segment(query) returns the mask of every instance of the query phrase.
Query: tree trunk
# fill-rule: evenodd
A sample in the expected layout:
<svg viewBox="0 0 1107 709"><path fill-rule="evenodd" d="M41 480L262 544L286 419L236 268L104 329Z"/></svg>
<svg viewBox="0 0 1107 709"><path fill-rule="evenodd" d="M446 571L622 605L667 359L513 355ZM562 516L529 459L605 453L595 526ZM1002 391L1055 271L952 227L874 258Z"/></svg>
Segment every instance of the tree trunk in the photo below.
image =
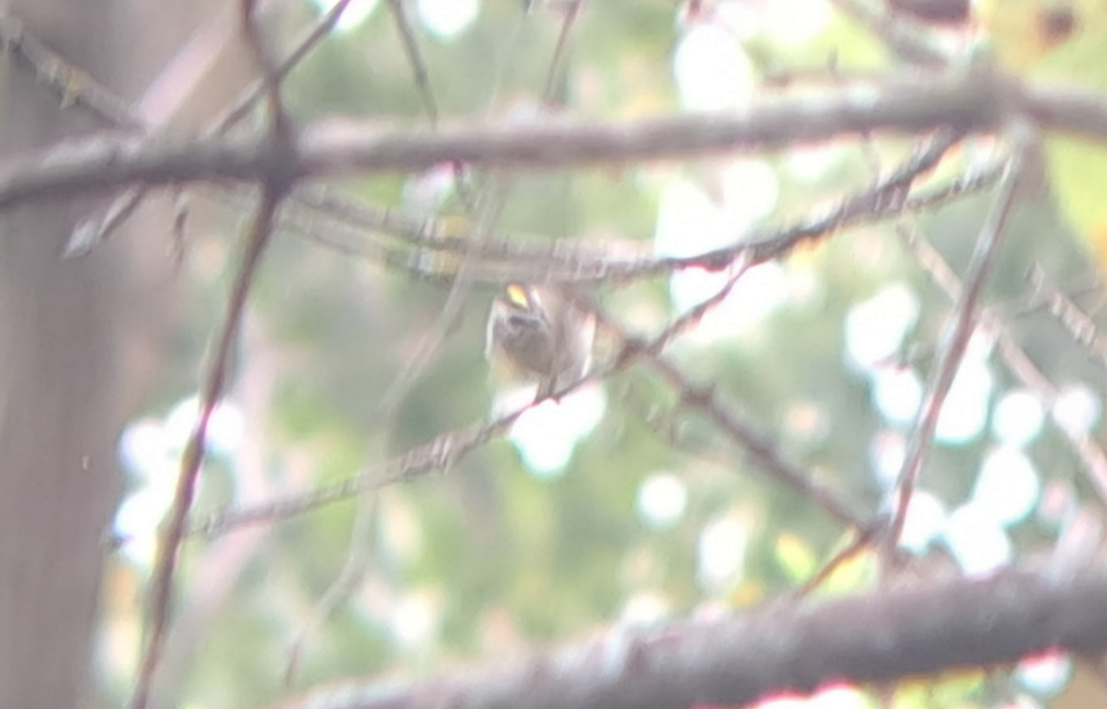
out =
<svg viewBox="0 0 1107 709"><path fill-rule="evenodd" d="M115 444L121 420L118 389L126 364L116 357L120 290L127 279L117 244L78 261L60 258L73 223L90 205L72 203L21 207L0 216L0 579L0 708L89 706L88 673L106 531L118 490ZM27 151L99 127L96 120L74 108L64 109L23 62L8 56L0 108L0 156ZM11 9L35 36L99 79L109 63L106 3L89 0L73 3L20 0Z"/></svg>
<svg viewBox="0 0 1107 709"><path fill-rule="evenodd" d="M167 241L170 221L164 208L143 209L132 219L134 240L122 232L78 260L61 258L73 225L105 202L85 200L23 207L0 213L0 709L94 706L89 674L96 622L105 537L120 487L116 450L119 432L146 384L158 373L164 332L172 326L173 282ZM211 18L230 9L220 0L190 3L89 0L11 0L8 9L37 38L68 61L137 105L139 117L179 133L198 130L253 74L236 31ZM0 70L0 159L110 126L79 108L67 107L21 60L9 55ZM146 88L155 80L172 95L192 86L186 107L162 106ZM200 88L189 73L213 71L214 78ZM207 41L198 59L177 49ZM212 26L193 36L193 29L207 22ZM223 39L225 46L215 47L210 36Z"/></svg>

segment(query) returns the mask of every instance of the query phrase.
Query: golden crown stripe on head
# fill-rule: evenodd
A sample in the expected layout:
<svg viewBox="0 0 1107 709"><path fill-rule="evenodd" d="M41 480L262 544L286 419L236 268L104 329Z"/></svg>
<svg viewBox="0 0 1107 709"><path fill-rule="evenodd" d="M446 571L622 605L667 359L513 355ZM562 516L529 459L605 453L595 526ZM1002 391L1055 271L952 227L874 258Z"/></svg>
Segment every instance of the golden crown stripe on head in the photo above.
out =
<svg viewBox="0 0 1107 709"><path fill-rule="evenodd" d="M511 304L523 309L531 309L533 305L529 290L521 284L513 283L506 286L506 293L507 299Z"/></svg>

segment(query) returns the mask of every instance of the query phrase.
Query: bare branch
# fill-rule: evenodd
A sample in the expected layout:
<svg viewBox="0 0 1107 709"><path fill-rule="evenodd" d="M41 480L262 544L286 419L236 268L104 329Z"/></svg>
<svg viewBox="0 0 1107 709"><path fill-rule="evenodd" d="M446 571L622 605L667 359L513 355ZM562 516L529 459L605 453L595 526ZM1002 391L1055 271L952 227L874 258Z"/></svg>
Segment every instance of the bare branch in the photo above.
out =
<svg viewBox="0 0 1107 709"><path fill-rule="evenodd" d="M326 37L338 22L351 0L339 0L296 44L291 53L268 75L251 83L203 135L210 137L221 136L243 120L266 93L266 88L273 80L280 82ZM66 255L73 257L87 254L134 212L149 191L149 186L138 185L119 196L101 213L83 220L76 227L66 247ZM130 113L114 114L103 114L118 125L134 125L148 132L155 126L143 122L141 117Z"/></svg>
<svg viewBox="0 0 1107 709"><path fill-rule="evenodd" d="M188 517L205 452L208 422L225 389L228 363L241 321L249 289L273 229L274 216L287 185L264 185L261 201L245 241L244 253L229 295L223 319L201 386L197 421L182 456L180 472L169 517L162 531L150 589L150 606L147 640L130 704L131 709L144 709L147 705L153 680L168 634L174 575L181 543L186 534Z"/></svg>
<svg viewBox="0 0 1107 709"><path fill-rule="evenodd" d="M968 271L965 285L956 304L954 313L947 325L943 343L944 347L934 380L921 407L897 481L897 502L886 548L891 549L897 544L906 520L908 508L921 467L934 437L943 403L951 387L978 321L979 302L1007 229L1007 225L1018 198L1022 175L1026 138L1021 134L1029 130L1025 125L1014 125L1011 132L1014 152L1007 165L994 206L982 228Z"/></svg>
<svg viewBox="0 0 1107 709"><path fill-rule="evenodd" d="M280 82L320 43L328 36L341 18L351 0L338 0L296 44L291 53L274 68L272 76L258 80L249 86L205 134L210 135L222 135L247 116L249 112L265 94L267 83L273 80Z"/></svg>
<svg viewBox="0 0 1107 709"><path fill-rule="evenodd" d="M388 7L397 29L405 55L412 70L414 82L418 91L424 107L432 125L436 125L439 120L439 110L430 84L429 73L420 51L416 37L405 9L403 0L389 0Z"/></svg>
<svg viewBox="0 0 1107 709"><path fill-rule="evenodd" d="M607 123L554 120L543 124L472 127L443 127L432 133L420 131L382 131L378 126L351 127L340 135L309 131L293 151L280 150L264 139L221 140L201 139L184 144L100 136L63 145L0 167L0 209L25 201L65 197L143 182L146 186L204 180L263 180L276 169L295 179L427 169L439 163L467 163L473 166L536 169L770 150L870 131L889 130L912 134L945 127L960 131L993 131L1012 116L1024 113L1048 128L1107 139L1107 103L1100 94L1025 86L1005 76L983 72L963 77L890 82L885 86L866 85L766 100L737 115L691 115Z"/></svg>
<svg viewBox="0 0 1107 709"><path fill-rule="evenodd" d="M570 39L574 30L578 25L577 21L585 7L587 0L570 0L559 8L563 16L561 27L543 91L543 100L549 105L553 104L559 81L563 75L564 67L567 58Z"/></svg>
<svg viewBox="0 0 1107 709"><path fill-rule="evenodd" d="M982 311L980 319L982 325L995 335L997 350L1008 369L1020 382L1034 393L1043 406L1049 409L1056 403L1059 393L1056 387L1038 367L1020 345L1011 329L994 307ZM960 300L963 286L953 269L933 246L915 229L904 229L901 234L920 265L950 300L956 302ZM1058 425L1059 429L1082 464L1082 468L1102 502L1107 505L1107 453L1087 432L1074 430L1070 426ZM1036 269L1031 275L1031 282L1037 292L1040 286L1039 274ZM1097 284L1093 287L1098 292L1101 287Z"/></svg>
<svg viewBox="0 0 1107 709"><path fill-rule="evenodd" d="M240 0L240 29L245 44L253 56L254 61L260 71L265 92L268 123L268 129L271 136L281 142L287 143L291 140L292 130L290 119L285 109L281 89L282 75L270 55L255 16L256 9L256 0Z"/></svg>
<svg viewBox="0 0 1107 709"><path fill-rule="evenodd" d="M694 266L710 266L714 271L740 260L748 266L781 256L801 241L821 236L863 219L897 214L917 201L905 195L916 175L934 165L955 140L955 135L944 135L922 144L904 163L866 191L848 199L827 214L778 231L771 236L709 254L680 259L635 259L624 263L600 256L592 266L576 252L569 253L568 262L578 282L591 278L612 282ZM491 422L462 431L448 433L427 444L334 485L265 502L246 509L224 509L193 525L189 534L217 535L242 525L278 522L369 491L417 478L441 468L444 457L454 462L507 429L525 412L525 408ZM834 517L861 529L861 520L831 494L809 480L805 472L782 460L777 452L745 423L710 399L691 397L689 401L704 406L723 429L765 466L778 469L792 486L820 503ZM978 190L995 179L997 171L989 168L978 174L959 177L951 185L917 197L919 204L929 205ZM542 247L542 253L498 242L473 244L471 253L512 254L523 260L538 258L547 279L574 281L568 276L551 276L550 265L540 256L555 256L557 247ZM377 219L398 220L399 225L416 234L426 226L410 221L402 215L365 213L354 206L354 211L341 213L340 217L373 229ZM714 298L675 321L653 343L642 346L643 354L656 351L713 303ZM424 278L428 272L373 245L380 250L367 255ZM588 379L598 379L629 363L639 352L628 350L608 368L594 372ZM310 195L300 192L299 206L308 205L329 212L336 204L324 199L317 202ZM366 241L356 245L328 240L329 245L365 255ZM694 387L675 371L677 390L693 391ZM447 239L425 234L417 237L443 247ZM503 283L508 279L497 281L484 272L474 273L472 279ZM319 235L306 227L298 227L315 239ZM534 278L522 280L541 281L541 271ZM461 248L471 241L463 238Z"/></svg>
<svg viewBox="0 0 1107 709"><path fill-rule="evenodd" d="M328 687L281 704L282 709L393 709L404 707L434 707L438 709L685 709L692 706L743 706L768 694L789 691L807 692L832 683L874 683L956 669L1011 663L1027 655L1058 648L1076 652L1100 652L1107 648L1107 567L1096 564L1068 577L1036 569L1011 569L986 579L957 578L895 585L870 594L805 606L779 605L714 621L685 621L647 630L617 629L604 636L511 663L500 660L447 675L407 682L350 683Z"/></svg>
<svg viewBox="0 0 1107 709"><path fill-rule="evenodd" d="M0 41L5 49L21 59L34 71L36 79L44 83L57 93L62 106L77 105L107 120L120 129L142 129L141 121L133 116L127 103L98 82L85 71L72 65L27 31L22 22L13 16L0 16Z"/></svg>
<svg viewBox="0 0 1107 709"><path fill-rule="evenodd" d="M505 432L531 407L532 403L490 422L443 434L426 444L375 466L360 474L308 492L289 495L241 508L227 507L191 524L188 535L217 536L242 526L277 522L290 519L339 501L352 499L365 493L416 480L434 472L447 470L463 457ZM720 429L768 474L800 492L837 520L856 529L868 527L835 493L814 481L801 469L782 458L774 447L736 414L723 406L710 394L698 389L667 361L654 357L649 359L678 391L687 392L685 403L706 413ZM587 382L603 378L628 365L636 358L657 350L671 338L673 328L669 328L652 342L632 347L633 340L626 335L627 346L608 366L596 369L589 376L554 393L555 397L560 398Z"/></svg>
<svg viewBox="0 0 1107 709"><path fill-rule="evenodd" d="M480 255L482 261L472 274L473 282L502 284L515 281L565 283L603 282L609 284L631 281L695 267L719 271L742 259L754 264L783 257L801 243L826 238L844 228L942 204L985 189L999 177L999 169L994 166L959 176L946 185L908 196L914 180L934 167L958 139L957 134L946 131L926 140L900 165L861 191L849 194L830 210L822 210L796 222L746 236L732 245L687 257L652 257L640 242L629 242L619 248L587 246L565 240L550 241L534 234L526 239L509 239L500 235L478 242L465 224L449 218L413 215L334 199L315 190L298 190L293 196L283 225L293 228L309 239L425 280L444 281L452 278L458 259L454 254ZM386 245L364 231L384 233L411 248L405 250ZM335 228L317 228L307 212L326 219Z"/></svg>
<svg viewBox="0 0 1107 709"><path fill-rule="evenodd" d="M1033 268L1029 275L1030 284L1034 291L1033 298L1042 302L1048 311L1077 344L1084 348L1102 364L1107 364L1107 337L1101 334L1092 316L1084 311L1073 299L1058 289L1047 284L1044 273L1038 268Z"/></svg>
<svg viewBox="0 0 1107 709"><path fill-rule="evenodd" d="M433 472L449 469L464 456L506 431L532 404L487 423L471 427L465 430L443 433L428 443L375 466L360 474L306 493L287 495L243 508L227 507L191 524L186 534L213 537L243 526L288 520L339 501L351 499L363 494L421 478Z"/></svg>
<svg viewBox="0 0 1107 709"><path fill-rule="evenodd" d="M612 367L617 370L641 358L681 396L681 403L703 413L769 477L800 493L836 520L856 530L866 529L868 525L835 493L818 482L803 469L787 460L772 442L760 434L736 412L720 402L713 389L694 383L675 365L660 354L665 346L679 333L724 299L749 265L740 268L716 294L677 319L657 336L645 343L633 337L586 298L580 297L578 302L596 317L598 325L614 333L621 344Z"/></svg>

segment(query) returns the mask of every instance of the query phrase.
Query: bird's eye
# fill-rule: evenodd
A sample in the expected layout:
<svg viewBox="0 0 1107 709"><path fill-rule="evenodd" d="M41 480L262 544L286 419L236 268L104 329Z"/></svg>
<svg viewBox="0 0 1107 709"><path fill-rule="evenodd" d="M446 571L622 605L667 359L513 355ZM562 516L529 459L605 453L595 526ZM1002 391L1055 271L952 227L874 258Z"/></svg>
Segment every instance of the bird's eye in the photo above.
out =
<svg viewBox="0 0 1107 709"><path fill-rule="evenodd" d="M530 314L518 312L513 312L508 315L506 319L509 326L520 329L531 329L540 327L542 323L540 319Z"/></svg>

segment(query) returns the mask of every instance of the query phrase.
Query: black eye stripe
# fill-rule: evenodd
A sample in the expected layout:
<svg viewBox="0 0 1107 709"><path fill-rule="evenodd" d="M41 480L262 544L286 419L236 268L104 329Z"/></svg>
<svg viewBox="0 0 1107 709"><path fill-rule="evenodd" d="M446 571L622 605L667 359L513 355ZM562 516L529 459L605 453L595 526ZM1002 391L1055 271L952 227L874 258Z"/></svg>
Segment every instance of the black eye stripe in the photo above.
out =
<svg viewBox="0 0 1107 709"><path fill-rule="evenodd" d="M540 318L530 314L521 312L511 312L506 319L511 325L526 326L534 326L538 325L542 322Z"/></svg>

